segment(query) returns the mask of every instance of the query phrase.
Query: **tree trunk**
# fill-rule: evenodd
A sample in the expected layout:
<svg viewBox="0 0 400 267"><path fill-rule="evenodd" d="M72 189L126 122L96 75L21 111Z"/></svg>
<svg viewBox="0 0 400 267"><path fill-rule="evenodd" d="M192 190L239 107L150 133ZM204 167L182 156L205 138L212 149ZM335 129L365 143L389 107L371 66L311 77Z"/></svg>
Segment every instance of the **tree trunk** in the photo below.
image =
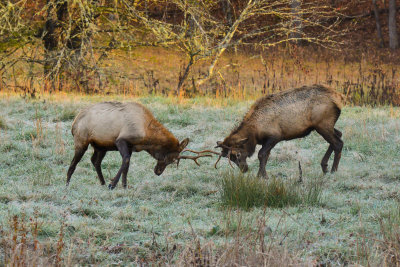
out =
<svg viewBox="0 0 400 267"><path fill-rule="evenodd" d="M230 1L231 0L225 0L221 2L222 6L222 10L226 18L227 25L230 26L233 24L233 20L232 7Z"/></svg>
<svg viewBox="0 0 400 267"><path fill-rule="evenodd" d="M380 41L380 47L383 48L384 46L384 42L381 27L379 16L379 11L376 2L376 0L372 0L372 1L374 12L376 23L377 32L378 38Z"/></svg>
<svg viewBox="0 0 400 267"><path fill-rule="evenodd" d="M396 21L396 0L389 0L389 46L392 49L397 49L399 46L399 42L397 30Z"/></svg>
<svg viewBox="0 0 400 267"><path fill-rule="evenodd" d="M56 0L57 1L47 0L47 16L45 24L43 30L43 36L42 38L45 52L44 59L44 73L52 82L52 86L54 90L54 82L55 74L59 70L56 70L58 62L58 56L59 42L61 38L62 31L61 27L63 21L67 17L68 9L68 1Z"/></svg>
<svg viewBox="0 0 400 267"><path fill-rule="evenodd" d="M54 9L54 5L52 1L47 0L47 16L45 24L43 30L43 34L42 38L45 50L44 61L44 73L47 77L51 79L53 78L51 74L54 65L55 51L57 50L58 44L56 33L57 22L55 18Z"/></svg>
<svg viewBox="0 0 400 267"><path fill-rule="evenodd" d="M177 95L179 96L181 94L181 90L184 83L186 79L187 78L190 71L191 66L194 64L194 57L192 54L190 57L189 63L188 63L184 72L182 75L179 75L179 79L177 89Z"/></svg>
<svg viewBox="0 0 400 267"><path fill-rule="evenodd" d="M292 0L291 4L292 20L292 28L290 32L290 38L293 38L295 43L300 43L303 34L302 33L303 29L302 28L302 23L300 11L301 5L301 0Z"/></svg>

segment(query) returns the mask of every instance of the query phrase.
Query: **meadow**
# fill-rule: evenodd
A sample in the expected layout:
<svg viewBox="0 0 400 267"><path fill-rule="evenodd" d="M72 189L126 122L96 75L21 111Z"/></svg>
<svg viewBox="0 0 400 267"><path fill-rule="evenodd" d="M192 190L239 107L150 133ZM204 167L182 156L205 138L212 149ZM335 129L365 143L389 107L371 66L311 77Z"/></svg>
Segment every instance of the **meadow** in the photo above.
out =
<svg viewBox="0 0 400 267"><path fill-rule="evenodd" d="M28 265L89 265L159 265L178 265L234 264L251 265L265 263L278 266L283 263L297 265L345 265L354 263L373 266L399 264L400 225L400 108L387 106L379 107L359 107L346 105L336 126L343 132L344 147L338 173L322 175L320 161L329 145L317 134L313 133L306 138L280 143L273 149L267 167L270 178L268 184L271 191L285 196L296 195L292 200L275 206L264 203L240 207L226 201L227 185L238 181L247 186L248 196L253 194L251 183L257 188L267 183L254 177L258 167L257 153L249 161L251 173L245 176L240 175L238 169L231 169L225 159L220 162L218 169L214 169L215 158L202 158L200 168L190 161L181 162L179 168L170 165L160 177L152 173L156 162L145 152L133 154L128 175L128 188L124 190L120 183L114 191L100 185L90 159L92 148L87 152L75 171L69 187L65 186L66 172L73 155L73 141L70 129L75 115L83 108L93 103L108 100L137 101L146 105L163 124L179 139L190 137L189 149L212 149L218 140L223 139L240 120L253 101L203 97L186 98L151 96L135 97L128 94L87 96L75 93L42 94L36 99L23 98L13 93L2 92L0 100L0 260L5 263L24 262ZM108 181L114 176L121 164L119 152L109 152L103 162L103 173ZM298 182L300 163L303 182ZM313 187L312 200L306 196Z"/></svg>

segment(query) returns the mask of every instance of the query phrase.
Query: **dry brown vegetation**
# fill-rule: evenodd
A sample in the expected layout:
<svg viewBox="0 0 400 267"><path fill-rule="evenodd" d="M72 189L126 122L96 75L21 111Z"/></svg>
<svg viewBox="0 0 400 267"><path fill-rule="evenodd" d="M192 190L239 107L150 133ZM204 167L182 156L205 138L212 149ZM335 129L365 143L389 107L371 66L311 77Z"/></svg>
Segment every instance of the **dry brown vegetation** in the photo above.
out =
<svg viewBox="0 0 400 267"><path fill-rule="evenodd" d="M207 61L195 67L184 85L179 97L208 96L219 98L244 99L254 99L262 95L290 88L314 84L323 84L342 92L346 95L346 104L361 105L400 105L400 72L396 63L387 63L387 58L382 58L373 54L345 55L335 55L341 51L332 51L307 47L290 46L282 49L274 48L257 53L231 52L222 57L218 65L219 73L200 86L196 86L192 81L205 72L208 66ZM68 92L95 93L100 94L118 94L138 96L152 95L175 96L178 77L185 65L185 56L171 49L155 48L138 48L127 53L123 52L111 54L102 66L103 70L100 79L93 78L89 80L89 92L72 76L64 79L58 85L57 90ZM0 87L0 90L11 90L27 96L34 96L51 90L50 84L41 74L41 69L32 69L27 77L26 64L15 65L14 70L16 74L13 79L7 81L8 87Z"/></svg>
<svg viewBox="0 0 400 267"><path fill-rule="evenodd" d="M176 245L171 246L167 243L164 252L154 238L146 257L134 256L140 251L134 247L128 247L123 244L102 248L109 253L133 253L130 259L132 263L144 266L154 265L181 266L233 266L237 265L244 266L281 266L285 265L298 266L311 266L310 262L306 263L298 257L288 253L285 248L266 241L264 236L266 231L270 231L265 225L265 219L260 218L258 225L258 230L249 234L242 234L240 226L234 235L235 237L232 241L228 241L223 245L216 246L212 241L200 241L192 228L192 239L179 249ZM80 263L80 258L83 254L92 253L88 251L81 251L76 247L74 252L64 253L65 243L64 237L68 232L63 224L53 242L41 242L38 238L38 231L41 225L36 216L27 219L24 215L20 216L15 215L10 220L8 233L0 227L0 253L2 253L2 263L6 266L73 266ZM75 240L75 242L83 242L83 240Z"/></svg>

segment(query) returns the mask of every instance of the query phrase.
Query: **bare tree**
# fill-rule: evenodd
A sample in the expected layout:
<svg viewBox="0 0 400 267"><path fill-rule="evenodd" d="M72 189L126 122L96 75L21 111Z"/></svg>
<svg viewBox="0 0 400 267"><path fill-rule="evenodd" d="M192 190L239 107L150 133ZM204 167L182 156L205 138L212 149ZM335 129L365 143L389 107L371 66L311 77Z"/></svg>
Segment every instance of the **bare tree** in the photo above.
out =
<svg viewBox="0 0 400 267"><path fill-rule="evenodd" d="M378 38L380 41L380 47L384 47L384 42L382 32L380 20L379 15L379 11L376 2L376 0L372 0L373 10L374 8L374 13L376 24L376 26Z"/></svg>
<svg viewBox="0 0 400 267"><path fill-rule="evenodd" d="M336 33L329 19L335 16L332 8L318 2L295 0L248 0L244 1L228 0L209 1L191 0L80 0L75 1L59 0L30 0L0 2L0 40L11 44L7 51L0 51L0 71L4 71L18 60L43 66L45 76L51 79L64 77L68 74L78 87L88 91L88 75L99 77L99 87L101 83L101 70L98 63L107 58L109 50L121 48L128 51L136 46L154 46L167 47L184 52L187 60L177 80L177 93L181 90L191 73L193 66L201 60L208 63L207 72L192 76L193 86L198 86L213 77L221 57L227 49L248 46L261 49L293 40L304 40L326 46L335 44L334 37Z"/></svg>
<svg viewBox="0 0 400 267"><path fill-rule="evenodd" d="M399 46L399 42L397 30L396 19L396 15L397 11L396 6L396 0L389 0L389 21L388 25L389 29L389 47L392 49L397 49Z"/></svg>

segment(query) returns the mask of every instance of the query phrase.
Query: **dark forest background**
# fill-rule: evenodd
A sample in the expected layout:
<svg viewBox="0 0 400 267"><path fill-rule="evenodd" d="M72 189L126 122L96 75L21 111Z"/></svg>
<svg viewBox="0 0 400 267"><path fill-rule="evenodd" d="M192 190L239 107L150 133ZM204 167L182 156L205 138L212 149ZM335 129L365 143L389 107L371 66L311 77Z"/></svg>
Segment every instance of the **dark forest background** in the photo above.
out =
<svg viewBox="0 0 400 267"><path fill-rule="evenodd" d="M292 87L315 83L325 84L345 93L350 103L359 104L400 104L399 43L399 2L394 0L280 0L216 0L212 1L184 0L148 0L144 1L112 0L84 0L70 1L60 0L16 1L0 1L0 90L11 90L33 98L42 92L71 91L87 93L129 93L134 95L157 94L185 97L201 95L242 98L253 97Z"/></svg>

